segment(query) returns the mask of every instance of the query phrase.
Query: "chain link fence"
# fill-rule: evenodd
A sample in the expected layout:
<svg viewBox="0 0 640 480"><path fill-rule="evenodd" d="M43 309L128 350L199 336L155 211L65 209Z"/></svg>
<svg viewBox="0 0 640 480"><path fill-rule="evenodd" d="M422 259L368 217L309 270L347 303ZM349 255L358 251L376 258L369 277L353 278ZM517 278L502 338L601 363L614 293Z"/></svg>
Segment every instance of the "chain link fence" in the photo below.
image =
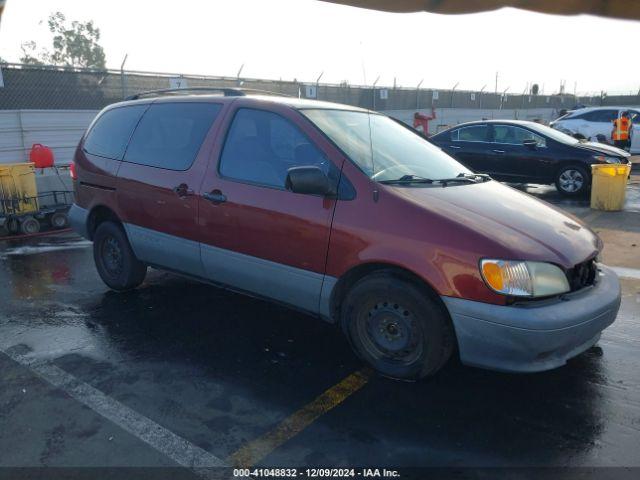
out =
<svg viewBox="0 0 640 480"><path fill-rule="evenodd" d="M640 105L640 95L576 97L572 95L534 95L508 94L468 91L360 86L344 84L320 84L295 81L273 80L127 71L78 69L52 66L34 66L15 64L5 64L1 66L3 82L0 86L0 109L77 109L98 110L109 104L120 101L131 95L145 91L171 88L179 85L191 87L236 87L268 91L290 96L323 100L378 110L423 110L431 108L450 108L507 110L551 108L556 110L571 109L577 104L590 105Z"/></svg>

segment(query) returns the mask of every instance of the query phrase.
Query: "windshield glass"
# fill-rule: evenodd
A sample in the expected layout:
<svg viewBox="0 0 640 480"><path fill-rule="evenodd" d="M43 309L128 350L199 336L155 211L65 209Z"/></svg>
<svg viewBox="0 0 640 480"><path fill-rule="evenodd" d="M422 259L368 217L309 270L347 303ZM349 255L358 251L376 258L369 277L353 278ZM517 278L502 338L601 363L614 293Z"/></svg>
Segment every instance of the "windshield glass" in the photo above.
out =
<svg viewBox="0 0 640 480"><path fill-rule="evenodd" d="M450 178L471 172L441 150L420 136L385 116L366 112L323 109L306 109L300 111L317 126L371 178L377 181L388 181L410 176L436 180Z"/></svg>
<svg viewBox="0 0 640 480"><path fill-rule="evenodd" d="M570 145L575 145L579 143L579 140L558 130L552 128L541 124L533 123L530 128L559 142Z"/></svg>

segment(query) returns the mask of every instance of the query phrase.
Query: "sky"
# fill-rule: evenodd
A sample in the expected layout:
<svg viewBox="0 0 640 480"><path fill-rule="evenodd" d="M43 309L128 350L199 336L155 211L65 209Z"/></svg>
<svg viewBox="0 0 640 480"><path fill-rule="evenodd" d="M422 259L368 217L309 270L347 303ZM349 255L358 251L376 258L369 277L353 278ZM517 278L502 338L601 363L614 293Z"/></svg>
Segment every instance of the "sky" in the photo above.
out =
<svg viewBox="0 0 640 480"><path fill-rule="evenodd" d="M458 90L495 90L495 78L498 71L498 91L523 92L529 83L538 83L545 93L556 93L564 80L567 93L631 93L640 91L640 66L634 58L636 51L624 48L638 38L640 22L585 16L553 16L511 9L468 15L440 15L424 13L398 14L371 11L313 0L185 0L166 2L159 0L112 0L108 1L74 0L8 0L0 27L0 56L8 61L19 61L21 42L32 40L43 46L51 46L51 36L43 21L56 9L72 20L93 20L100 30L109 68L119 69L124 56L128 54L126 69L191 74L235 76L243 63L242 77L293 80L312 82L324 71L321 82L336 83L346 81L354 85L371 85L379 77L377 86L393 86L416 87L421 80L423 88L451 89L458 82Z"/></svg>

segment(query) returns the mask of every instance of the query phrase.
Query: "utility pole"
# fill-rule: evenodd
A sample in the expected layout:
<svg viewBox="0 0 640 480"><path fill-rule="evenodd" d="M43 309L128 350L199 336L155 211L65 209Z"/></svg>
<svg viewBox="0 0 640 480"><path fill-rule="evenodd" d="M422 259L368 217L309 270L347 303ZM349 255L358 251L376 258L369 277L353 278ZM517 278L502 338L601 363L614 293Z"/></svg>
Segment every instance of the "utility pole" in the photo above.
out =
<svg viewBox="0 0 640 480"><path fill-rule="evenodd" d="M495 79L495 93L497 96L498 92L498 82L499 72L496 72Z"/></svg>
<svg viewBox="0 0 640 480"><path fill-rule="evenodd" d="M420 88L424 80L425 79L421 79L421 80L418 84L416 90L416 110L419 110L419 100Z"/></svg>

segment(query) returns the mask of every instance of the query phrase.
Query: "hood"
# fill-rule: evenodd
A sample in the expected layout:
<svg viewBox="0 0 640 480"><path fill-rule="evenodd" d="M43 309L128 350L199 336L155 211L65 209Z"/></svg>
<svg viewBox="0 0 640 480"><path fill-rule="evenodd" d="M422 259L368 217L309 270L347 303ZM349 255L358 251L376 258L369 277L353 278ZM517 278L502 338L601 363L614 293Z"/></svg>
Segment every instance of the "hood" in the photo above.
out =
<svg viewBox="0 0 640 480"><path fill-rule="evenodd" d="M517 190L494 181L490 181L479 184L417 187L391 187L395 194L431 213L485 238L495 247L485 255L500 255L504 259L543 261L558 264L568 269L596 255L601 249L601 241L593 231L578 219L565 213L549 204Z"/></svg>
<svg viewBox="0 0 640 480"><path fill-rule="evenodd" d="M617 147L600 143L594 142L585 142L575 145L575 146L582 149L605 155L614 155L619 157L628 158L630 155L630 153Z"/></svg>

